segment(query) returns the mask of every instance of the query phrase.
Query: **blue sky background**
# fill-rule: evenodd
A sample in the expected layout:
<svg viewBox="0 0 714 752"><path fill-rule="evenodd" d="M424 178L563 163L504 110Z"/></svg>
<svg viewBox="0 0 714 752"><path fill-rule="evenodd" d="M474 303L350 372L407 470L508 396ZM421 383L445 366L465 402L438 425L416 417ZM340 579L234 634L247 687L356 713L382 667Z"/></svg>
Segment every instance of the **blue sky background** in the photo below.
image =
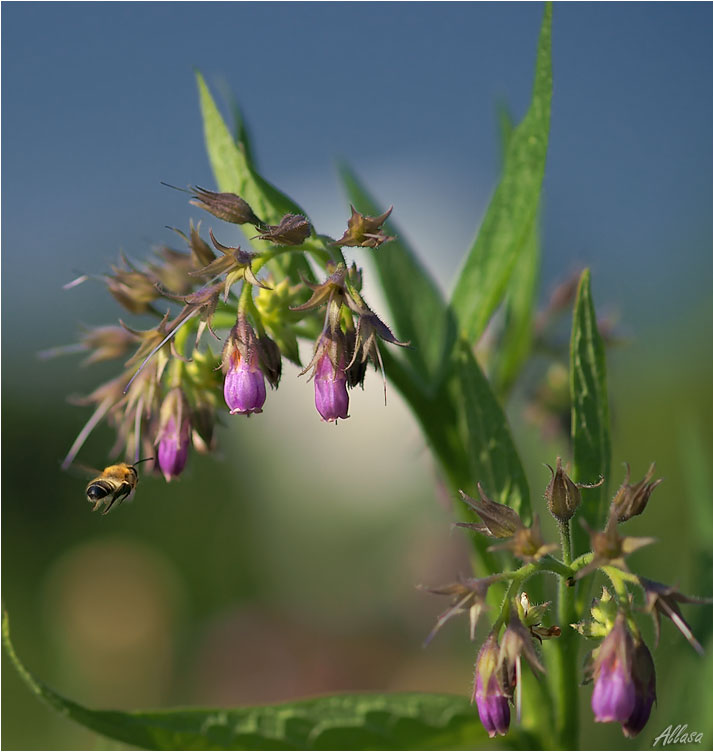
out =
<svg viewBox="0 0 714 752"><path fill-rule="evenodd" d="M386 205L395 204L395 219L447 287L484 211L500 169L495 104L503 100L519 118L529 98L541 4L527 3L3 3L3 312L23 310L23 329L4 318L5 348L15 347L19 339L43 347L55 341L54 327L70 336L77 318L87 319L86 309L113 311L99 285L64 294L59 287L77 271L103 272L121 249L141 259L152 243L174 241L164 225L186 226L189 213L181 195L160 186L159 181L213 185L204 152L192 67L200 67L215 90L232 91L243 107L264 173L305 207L321 231L338 232L347 212L334 171L334 158L347 158ZM557 3L554 16L554 98L543 216L544 286L579 264L592 264L599 301L617 306L630 329L677 315L709 298L711 271L712 144L711 7L708 3Z"/></svg>
<svg viewBox="0 0 714 752"><path fill-rule="evenodd" d="M333 163L346 158L385 206L444 287L449 288L487 206L501 167L496 107L502 101L520 119L530 97L542 3L3 3L2 12L2 148L3 592L20 653L48 683L93 706L119 707L260 702L338 688L466 691L474 660L463 623L423 652L418 648L441 606L413 589L416 583L444 583L468 568L464 538L449 534L452 516L416 423L393 387L385 409L380 380L370 374L364 389L351 392L351 417L336 429L317 420L311 386L290 365L262 416L221 429L219 456L193 457L179 484L144 479L135 503L101 520L88 511L81 481L58 466L90 412L65 402L115 375L116 363L80 370L75 357L38 362L36 351L74 341L80 324L112 323L123 313L99 282L61 290L79 272L103 274L122 251L142 261L154 244L177 242L165 225L187 229L189 219L209 219L159 182L215 187L205 155L193 68L201 69L215 94L233 92L245 112L263 174L302 205L320 232L340 234L349 213ZM638 480L653 459L667 482L627 534L658 536L659 544L636 554L648 575L707 596L711 573L712 22L711 3L578 3L556 3L553 22L554 95L542 214L542 297L578 266L591 265L597 309L617 312L629 346L608 350L613 438L613 488L626 459ZM701 659L666 626L657 657L660 697L650 728L685 722L698 730L711 719ZM10 669L3 677L3 744L9 748L101 748L101 742L35 702ZM568 454L567 442L547 441L524 420L518 394L510 416L536 499L549 476L541 463ZM134 652L115 652L134 617L156 615L155 630ZM583 732L596 748L620 748L620 728L588 721ZM79 461L100 465L111 438L100 428L85 447ZM711 615L684 609L698 635L709 635ZM84 637L97 618L107 653ZM390 320L373 293L373 275L366 269L367 299ZM115 592L147 594L144 608ZM313 667L330 664L320 682L312 685ZM335 593L350 594L335 609ZM97 572L96 591L84 588Z"/></svg>

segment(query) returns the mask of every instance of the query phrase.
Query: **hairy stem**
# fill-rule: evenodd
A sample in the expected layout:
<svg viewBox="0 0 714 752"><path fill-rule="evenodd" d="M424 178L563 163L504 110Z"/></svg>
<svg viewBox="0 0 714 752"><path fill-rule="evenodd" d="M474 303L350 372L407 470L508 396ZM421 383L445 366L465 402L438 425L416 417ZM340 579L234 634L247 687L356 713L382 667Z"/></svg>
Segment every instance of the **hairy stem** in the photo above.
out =
<svg viewBox="0 0 714 752"><path fill-rule="evenodd" d="M578 747L578 648L577 635L569 625L577 620L575 609L575 588L570 578L560 577L558 589L558 618L562 632L553 653L554 659L552 669L553 677L551 682L556 708L556 733L559 746L564 749L574 749ZM570 520L560 524L561 544L563 561L567 566L572 563Z"/></svg>

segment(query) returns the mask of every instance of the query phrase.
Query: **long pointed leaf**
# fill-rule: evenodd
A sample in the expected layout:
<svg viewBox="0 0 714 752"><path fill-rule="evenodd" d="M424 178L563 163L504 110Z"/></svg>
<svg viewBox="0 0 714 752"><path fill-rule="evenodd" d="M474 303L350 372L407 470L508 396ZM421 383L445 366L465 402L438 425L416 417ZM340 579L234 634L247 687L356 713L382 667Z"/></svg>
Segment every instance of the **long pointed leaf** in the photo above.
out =
<svg viewBox="0 0 714 752"><path fill-rule="evenodd" d="M475 491L476 482L481 482L486 492L494 499L509 506L519 513L526 523L530 521L531 513L528 483L519 457L512 439L505 414L469 347L462 342L457 367L463 401L463 412L473 485L471 492Z"/></svg>
<svg viewBox="0 0 714 752"><path fill-rule="evenodd" d="M389 694L344 694L273 705L225 709L185 709L126 712L90 709L65 698L38 680L20 661L10 640L8 617L4 613L2 631L4 647L30 691L61 714L107 737L146 749L165 750L262 750L377 749L440 749L471 748L485 744L487 736L467 696L408 692Z"/></svg>
<svg viewBox="0 0 714 752"><path fill-rule="evenodd" d="M196 71L206 148L219 191L236 193L246 200L260 219L275 226L286 213L307 214L291 199L262 177L255 168L250 159L250 148L242 148L235 140L219 111L202 75ZM271 262L290 274L294 281L299 281L300 274L311 280L313 272L302 253L292 253L277 257ZM324 245L314 234L305 243L305 247L313 247L317 250L324 250ZM255 239L250 241L257 250L265 250L272 247L268 243ZM247 138L247 131L241 127L239 134L242 138Z"/></svg>
<svg viewBox="0 0 714 752"><path fill-rule="evenodd" d="M574 309L570 353L570 387L572 407L571 422L574 466L572 475L574 480L586 483L594 482L602 475L606 480L602 486L592 489L583 489L581 513L592 528L603 524L608 504L607 483L609 479L611 455L610 428L604 344L598 331L596 315L591 293L589 269L584 269L580 279ZM576 542L582 541L581 531L575 526Z"/></svg>
<svg viewBox="0 0 714 752"><path fill-rule="evenodd" d="M510 277L534 225L544 173L548 141L552 87L551 42L552 5L547 2L539 39L533 95L529 110L510 138L503 175L490 204L477 237L467 257L456 283L452 298L452 307L458 319L460 332L473 344L478 340L503 297Z"/></svg>

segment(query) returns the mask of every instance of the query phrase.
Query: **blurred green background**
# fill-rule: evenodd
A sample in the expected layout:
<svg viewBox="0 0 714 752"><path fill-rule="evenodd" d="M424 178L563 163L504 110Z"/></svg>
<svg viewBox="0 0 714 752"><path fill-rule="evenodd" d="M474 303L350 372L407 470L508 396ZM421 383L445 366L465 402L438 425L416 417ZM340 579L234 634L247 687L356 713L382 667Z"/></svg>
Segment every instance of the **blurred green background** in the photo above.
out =
<svg viewBox="0 0 714 752"><path fill-rule="evenodd" d="M98 283L62 293L75 271L103 272L121 247L140 260L153 242L166 242L165 223L181 227L198 215L157 181L210 183L189 64L208 65L241 98L269 177L305 206L321 231L335 232L348 216L329 164L337 152L350 159L385 204L395 203L395 219L446 287L485 207L499 169L495 101L505 98L520 116L530 87L540 10L539 4L384 4L379 29L360 6L290 4L270 27L256 4L198 10L196 4L139 7L65 4L66 39L57 37L55 10L29 2L3 11L3 147L3 517L2 586L17 649L29 668L65 695L91 706L126 708L271 702L338 690L411 690L469 692L475 653L464 622L449 623L426 650L420 646L445 604L414 585L443 583L468 572L468 540L449 526L456 515L416 425L393 388L386 409L377 377L352 394L350 420L335 427L319 423L310 387L291 366L260 417L225 419L217 457L192 457L186 474L175 484L144 477L134 500L105 518L91 514L81 478L60 472L59 463L89 413L65 402L113 375L111 364L81 370L72 358L38 362L36 351L73 340L78 325L113 322L121 313ZM544 195L542 301L560 280L582 264L592 265L594 296L603 313L617 313L622 344L608 351L614 442L612 490L621 481L623 461L639 480L652 460L666 481L654 494L645 515L628 522L628 535L655 535L660 542L633 555L632 568L693 594L711 595L712 468L711 183L711 8L685 3L555 6L553 127ZM708 650L702 660L668 622L655 655L660 698L646 729L629 747L645 749L666 726L686 723L712 746L711 608L684 606L685 615ZM3 748L104 748L108 742L55 715L29 695L3 656ZM537 500L550 477L543 464L568 448L533 424L530 403L546 368L543 359L530 364L508 410ZM322 38L333 55L368 31L386 35L373 60L341 58L336 80L323 59L312 58L296 29ZM381 120L334 116L352 79L392 97ZM618 726L591 723L588 689L582 691L584 749L620 748L624 741ZM114 437L100 428L79 459L101 466ZM301 135L291 114L307 107L316 123ZM263 30L238 46L228 30L247 26ZM23 31L32 34L35 62L24 60ZM295 96L296 80L314 94L309 106ZM254 62L272 40L271 61L256 70ZM380 301L367 268L368 300ZM567 344L568 321L553 335ZM418 52L434 48L429 62Z"/></svg>

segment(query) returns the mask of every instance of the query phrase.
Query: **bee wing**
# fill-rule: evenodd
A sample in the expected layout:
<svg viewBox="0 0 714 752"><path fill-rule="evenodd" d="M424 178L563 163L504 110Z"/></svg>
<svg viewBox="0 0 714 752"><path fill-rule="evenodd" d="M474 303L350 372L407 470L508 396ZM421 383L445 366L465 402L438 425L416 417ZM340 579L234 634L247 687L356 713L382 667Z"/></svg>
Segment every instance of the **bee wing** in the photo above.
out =
<svg viewBox="0 0 714 752"><path fill-rule="evenodd" d="M67 471L76 476L80 476L88 478L96 477L102 474L101 470L78 463L72 463L67 469Z"/></svg>

